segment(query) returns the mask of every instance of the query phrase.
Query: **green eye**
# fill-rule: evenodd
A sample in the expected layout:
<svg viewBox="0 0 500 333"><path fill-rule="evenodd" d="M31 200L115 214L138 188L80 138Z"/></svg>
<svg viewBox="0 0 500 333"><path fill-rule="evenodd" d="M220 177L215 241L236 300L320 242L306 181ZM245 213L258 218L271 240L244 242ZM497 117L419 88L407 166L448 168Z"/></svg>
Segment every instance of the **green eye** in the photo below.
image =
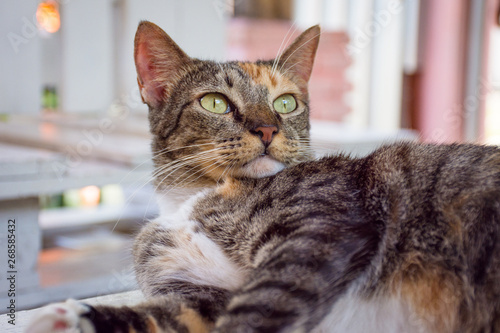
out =
<svg viewBox="0 0 500 333"><path fill-rule="evenodd" d="M290 94L285 94L280 96L274 101L273 105L275 110L280 113L287 113L291 112L295 110L297 106L295 98Z"/></svg>
<svg viewBox="0 0 500 333"><path fill-rule="evenodd" d="M200 101L201 106L205 109L209 111L214 113L221 114L225 113L229 111L229 107L225 97L223 95L216 93L209 93L202 97Z"/></svg>

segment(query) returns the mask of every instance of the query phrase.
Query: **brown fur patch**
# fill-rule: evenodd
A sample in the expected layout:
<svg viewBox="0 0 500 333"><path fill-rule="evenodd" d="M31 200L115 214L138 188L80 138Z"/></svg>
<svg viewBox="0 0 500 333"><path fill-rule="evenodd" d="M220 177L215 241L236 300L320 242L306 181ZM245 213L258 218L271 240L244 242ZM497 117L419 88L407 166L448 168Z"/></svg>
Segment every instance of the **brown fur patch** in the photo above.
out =
<svg viewBox="0 0 500 333"><path fill-rule="evenodd" d="M192 243L192 234L188 231L182 230L178 230L172 238L172 240L175 244L175 248L167 248L163 251L161 256L157 258L159 262L166 263L167 267L173 268L178 267L179 271L182 269L183 261L179 261L180 256L178 252L177 254L178 249L182 249L186 255L192 258L196 258L201 260L205 257L199 248L199 247Z"/></svg>
<svg viewBox="0 0 500 333"><path fill-rule="evenodd" d="M438 267L427 266L417 259L408 259L404 268L395 273L395 277L401 282L393 286L399 285L402 299L406 301L413 313L409 319L420 327L424 327L430 332L443 333L455 331L457 323L459 307L462 296L461 285L458 277L449 273Z"/></svg>
<svg viewBox="0 0 500 333"><path fill-rule="evenodd" d="M148 315L147 318L147 322L148 332L155 333L160 333L161 331L159 329L158 325L156 321L152 316Z"/></svg>
<svg viewBox="0 0 500 333"><path fill-rule="evenodd" d="M270 72L266 67L262 66L252 63L239 63L240 67L256 82L260 84L267 85L270 83Z"/></svg>
<svg viewBox="0 0 500 333"><path fill-rule="evenodd" d="M181 314L175 318L182 324L187 327L190 333L208 333L212 329L212 325L207 324L203 319L197 312L192 309L188 308L184 306L181 306Z"/></svg>
<svg viewBox="0 0 500 333"><path fill-rule="evenodd" d="M296 84L292 82L286 77L282 75L277 69L273 72L272 68L263 65L259 65L252 63L239 63L239 65L256 83L267 87L271 93L275 91L279 90L277 97L281 94L286 92L291 93L296 93L300 92L300 91Z"/></svg>
<svg viewBox="0 0 500 333"><path fill-rule="evenodd" d="M448 222L450 229L450 237L456 238L458 240L457 244L462 244L464 231L463 228L463 222L458 214L460 207L461 209L464 203L465 199L463 196L459 198L454 202L443 207L443 212L444 216Z"/></svg>
<svg viewBox="0 0 500 333"><path fill-rule="evenodd" d="M223 185L219 186L217 189L217 193L219 194L225 198L232 198L238 196L239 193L240 195L241 186L239 181L233 178L228 177L224 182Z"/></svg>

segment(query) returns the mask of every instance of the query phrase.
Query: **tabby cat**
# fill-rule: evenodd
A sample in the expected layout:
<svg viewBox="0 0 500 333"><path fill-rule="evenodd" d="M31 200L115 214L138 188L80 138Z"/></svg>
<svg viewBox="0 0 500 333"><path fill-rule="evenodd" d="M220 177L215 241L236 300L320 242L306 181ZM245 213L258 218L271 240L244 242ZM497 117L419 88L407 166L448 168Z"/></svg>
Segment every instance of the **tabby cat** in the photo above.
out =
<svg viewBox="0 0 500 333"><path fill-rule="evenodd" d="M309 139L309 104L307 87L320 34L318 25L306 30L279 56L271 61L217 63L190 58L157 26L149 22L141 22L136 35L134 52L140 90L144 102L148 105L157 191L162 208L160 217L143 227L134 244L135 270L140 287L149 300L135 307L90 306L76 301L50 305L35 317L28 332L270 332L500 332L500 148L467 144L441 145L402 143L384 146L362 159L339 155L314 160ZM173 204L164 198L173 193L177 200Z"/></svg>

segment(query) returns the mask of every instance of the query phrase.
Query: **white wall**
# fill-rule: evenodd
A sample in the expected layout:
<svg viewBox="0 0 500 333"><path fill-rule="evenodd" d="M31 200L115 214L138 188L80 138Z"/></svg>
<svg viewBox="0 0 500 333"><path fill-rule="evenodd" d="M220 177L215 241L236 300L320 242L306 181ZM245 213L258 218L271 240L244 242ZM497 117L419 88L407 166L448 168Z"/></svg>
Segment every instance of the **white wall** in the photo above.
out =
<svg viewBox="0 0 500 333"><path fill-rule="evenodd" d="M373 0L352 0L349 2L348 19L348 26L347 30L350 37L350 44L348 50L350 56L353 62L347 73L348 80L352 83L353 87L352 91L348 94L348 98L352 111L347 120L349 124L357 128L365 128L369 127L370 101L370 95L371 83L369 79L371 75L371 41L362 30L372 20L373 4Z"/></svg>
<svg viewBox="0 0 500 333"><path fill-rule="evenodd" d="M403 71L404 19L404 4L403 0L375 0L374 5L373 19L371 25L371 32L373 40L372 45L371 74L370 109L369 126L375 129L385 131L391 131L399 129L401 124L401 114Z"/></svg>
<svg viewBox="0 0 500 333"><path fill-rule="evenodd" d="M119 63L117 71L118 90L117 95L120 103L132 109L145 108L139 102L136 79L136 72L133 60L133 41L138 23L142 20L147 20L156 24L166 31L188 55L205 59L214 59L223 60L225 53L226 29L226 18L222 16L217 3L224 0L209 1L205 0L185 0L181 1L169 0L124 0L116 2L115 13L118 17L117 26L122 26L124 30L117 32L120 39L119 51L117 55Z"/></svg>
<svg viewBox="0 0 500 333"><path fill-rule="evenodd" d="M0 112L37 114L40 110L42 82L51 83L62 82L59 88L61 109L65 112L106 112L112 104L119 104L129 109L145 109L137 93L135 67L133 61L133 42L136 29L140 20L149 20L161 26L191 56L222 60L225 54L226 20L221 11L225 4L225 0L84 0L61 1L61 29L56 38L42 42L33 20L39 0L0 0L0 7L0 108ZM14 47L11 41L3 36L14 38Z"/></svg>
<svg viewBox="0 0 500 333"><path fill-rule="evenodd" d="M112 23L112 0L86 0L84 1L66 1L61 7L62 24L61 28L62 44L62 86L59 90L61 94L61 109L67 112L98 112L106 109L113 100L113 46Z"/></svg>
<svg viewBox="0 0 500 333"><path fill-rule="evenodd" d="M40 37L34 22L34 14L38 5L38 0L1 0L0 5L0 113L35 113L39 111L41 102L41 50Z"/></svg>

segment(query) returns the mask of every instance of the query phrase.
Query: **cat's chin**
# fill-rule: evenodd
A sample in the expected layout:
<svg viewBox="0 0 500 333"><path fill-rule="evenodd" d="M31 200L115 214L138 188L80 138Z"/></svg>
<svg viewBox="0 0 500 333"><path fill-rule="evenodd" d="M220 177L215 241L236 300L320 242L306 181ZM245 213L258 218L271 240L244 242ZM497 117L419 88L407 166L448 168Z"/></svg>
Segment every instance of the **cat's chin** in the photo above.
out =
<svg viewBox="0 0 500 333"><path fill-rule="evenodd" d="M271 176L281 171L285 168L284 164L268 156L260 156L241 167L238 173L241 176L252 178L261 178Z"/></svg>

